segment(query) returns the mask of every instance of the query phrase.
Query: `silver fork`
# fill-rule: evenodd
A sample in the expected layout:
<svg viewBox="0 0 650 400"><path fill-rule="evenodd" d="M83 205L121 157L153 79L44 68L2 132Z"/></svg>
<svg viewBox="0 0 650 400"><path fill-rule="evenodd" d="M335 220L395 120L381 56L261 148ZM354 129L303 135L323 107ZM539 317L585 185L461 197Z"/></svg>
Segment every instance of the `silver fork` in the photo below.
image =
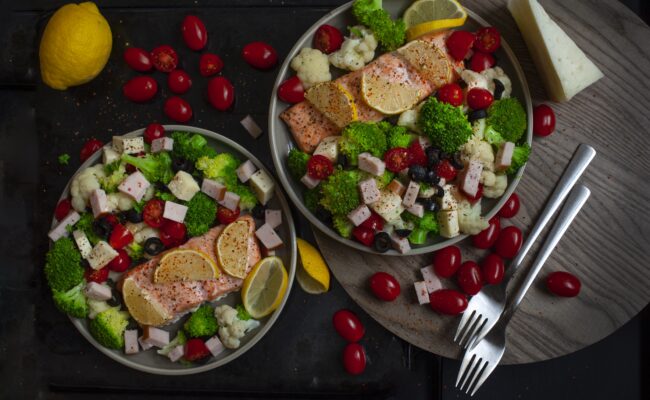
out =
<svg viewBox="0 0 650 400"><path fill-rule="evenodd" d="M486 286L476 295L472 297L461 319L453 341L458 343L462 348L466 348L474 339L479 340L496 324L505 307L507 285L541 232L555 213L565 198L596 154L595 148L582 143L575 153L570 163L559 181L546 206L516 257L511 262L505 273L504 279L500 284Z"/></svg>
<svg viewBox="0 0 650 400"><path fill-rule="evenodd" d="M508 307L503 313L496 324L483 339L479 341L473 340L469 349L464 355L456 382L456 387L473 396L497 366L505 352L506 336L506 327L549 256L590 195L589 189L582 185L578 185L571 193L567 201L540 250L539 254L521 287L517 291L514 298L508 303Z"/></svg>

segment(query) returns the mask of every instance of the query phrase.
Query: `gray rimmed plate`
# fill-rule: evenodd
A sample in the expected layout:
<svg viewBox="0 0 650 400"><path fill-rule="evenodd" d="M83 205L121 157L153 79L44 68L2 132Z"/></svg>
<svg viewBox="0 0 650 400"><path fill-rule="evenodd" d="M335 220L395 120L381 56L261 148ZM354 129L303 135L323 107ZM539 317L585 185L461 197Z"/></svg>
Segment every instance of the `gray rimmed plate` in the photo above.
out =
<svg viewBox="0 0 650 400"><path fill-rule="evenodd" d="M203 364L189 367L177 363L173 363L166 357L159 355L152 349L133 355L126 355L120 350L111 350L100 345L90 334L87 327L87 319L70 318L73 324L86 339L101 352L116 361L126 366L149 373L163 375L187 375L207 371L226 364L242 355L257 343L269 330L282 312L290 293L296 270L296 237L294 225L289 205L280 188L276 184L275 195L267 205L272 208L281 209L283 213L283 223L277 230L285 245L276 252L288 270L288 287L280 306L269 316L262 318L260 327L247 334L242 340L241 346L235 350L226 350L217 357L213 357ZM271 176L269 172L257 158L237 143L223 136L209 130L183 125L164 125L165 130L169 132L177 130L201 134L207 139L210 146L221 152L230 152L242 160L249 159L259 168L264 170ZM241 303L240 292L234 292L212 304L228 304L232 306ZM85 168L97 163L101 156L101 151L98 151L82 164L75 174ZM182 324L185 318L162 329L171 331L173 337ZM59 199L68 197L71 178ZM143 134L144 128L129 133L124 136L139 136Z"/></svg>
<svg viewBox="0 0 650 400"><path fill-rule="evenodd" d="M365 252L374 253L374 250L355 241L343 238L331 227L321 221L305 207L302 196L304 186L289 175L286 165L286 157L290 149L295 147L291 132L279 118L279 114L290 105L277 98L277 89L282 82L294 74L289 65L291 61L303 47L311 47L314 33L321 24L330 24L345 32L348 26L356 25L357 23L351 12L351 2L331 11L313 25L296 43L285 59L279 71L271 98L269 110L269 138L272 157L279 179L290 198L300 211L311 223L324 233L343 244ZM511 79L513 88L512 96L518 98L526 108L528 119L528 127L526 133L526 141L532 145L532 102L524 73L509 45L502 37L501 48L497 53L499 64ZM483 214L488 218L493 217L514 191L525 170L521 168L515 176L510 177L508 186L503 196L497 199L483 199ZM463 240L468 235L461 235L450 239L439 238L431 239L424 245L416 246L404 256L428 253ZM384 0L383 5L394 17L401 15L412 2L404 0ZM474 30L482 26L490 26L487 22L472 11L467 10L468 18L462 29ZM389 250L386 255L403 255L394 250ZM344 73L332 67L335 77Z"/></svg>

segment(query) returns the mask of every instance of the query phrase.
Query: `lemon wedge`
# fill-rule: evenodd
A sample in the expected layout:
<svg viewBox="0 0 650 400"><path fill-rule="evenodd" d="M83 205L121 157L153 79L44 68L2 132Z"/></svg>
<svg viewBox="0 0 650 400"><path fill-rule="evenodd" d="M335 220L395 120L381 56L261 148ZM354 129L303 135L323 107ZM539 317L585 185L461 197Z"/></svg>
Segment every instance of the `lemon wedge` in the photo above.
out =
<svg viewBox="0 0 650 400"><path fill-rule="evenodd" d="M372 108L384 114L389 115L399 114L412 108L420 100L420 89L404 82L400 80L391 80L391 76L375 73L371 70L363 72L361 84L361 91L364 101Z"/></svg>
<svg viewBox="0 0 650 400"><path fill-rule="evenodd" d="M218 237L216 244L216 250L219 266L229 275L242 279L246 277L246 270L248 266L248 248L250 225L250 221L241 219L226 226Z"/></svg>
<svg viewBox="0 0 650 400"><path fill-rule="evenodd" d="M159 326L164 324L173 318L159 302L152 298L146 290L140 288L132 278L127 278L123 283L122 290L122 294L124 302L130 314L136 321L142 325Z"/></svg>
<svg viewBox="0 0 650 400"><path fill-rule="evenodd" d="M403 19L407 28L407 40L411 41L425 34L460 26L464 24L467 18L467 14L464 8L455 0L417 0L405 11Z"/></svg>
<svg viewBox="0 0 650 400"><path fill-rule="evenodd" d="M312 294L321 294L329 291L330 281L330 273L324 260L318 250L305 240L298 238L297 243L301 264L296 273L296 278L302 289L306 292Z"/></svg>
<svg viewBox="0 0 650 400"><path fill-rule="evenodd" d="M207 254L197 250L191 249L179 249L168 252L164 255L154 273L154 283L168 283L182 281L196 281L213 279L219 276L219 272L215 263Z"/></svg>
<svg viewBox="0 0 650 400"><path fill-rule="evenodd" d="M319 84L308 89L305 95L305 99L321 112L336 125L341 128L358 119L357 109L353 97L343 86L338 83L329 81Z"/></svg>
<svg viewBox="0 0 650 400"><path fill-rule="evenodd" d="M288 284L288 275L281 259L272 255L259 261L245 279L242 288L241 295L243 304L246 310L253 318L258 319L266 316L273 312L280 304L286 292Z"/></svg>
<svg viewBox="0 0 650 400"><path fill-rule="evenodd" d="M451 81L453 68L449 60L444 51L430 42L420 40L416 40L397 50L427 81L433 84L436 88L444 85Z"/></svg>

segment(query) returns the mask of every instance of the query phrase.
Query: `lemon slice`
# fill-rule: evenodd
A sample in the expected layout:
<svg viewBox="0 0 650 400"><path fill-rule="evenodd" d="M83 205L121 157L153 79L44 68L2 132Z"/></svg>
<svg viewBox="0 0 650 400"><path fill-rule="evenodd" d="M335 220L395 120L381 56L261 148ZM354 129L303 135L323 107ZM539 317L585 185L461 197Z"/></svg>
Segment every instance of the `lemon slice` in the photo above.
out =
<svg viewBox="0 0 650 400"><path fill-rule="evenodd" d="M253 318L258 319L270 314L279 306L286 292L288 284L288 277L287 272L280 258L273 256L262 259L258 262L244 281L241 293L242 301L245 308Z"/></svg>
<svg viewBox="0 0 650 400"><path fill-rule="evenodd" d="M218 237L216 244L216 250L219 266L229 275L242 279L246 277L246 270L248 266L248 246L249 240L250 222L246 220L238 220L226 226Z"/></svg>
<svg viewBox="0 0 650 400"><path fill-rule="evenodd" d="M393 115L401 113L412 108L420 100L420 89L400 80L391 80L391 75L382 75L374 73L370 71L363 72L361 84L361 90L364 101L372 108L386 115Z"/></svg>
<svg viewBox="0 0 650 400"><path fill-rule="evenodd" d="M308 89L305 95L306 99L336 125L341 128L358 119L357 110L353 96L339 83L329 81L319 84Z"/></svg>
<svg viewBox="0 0 650 400"><path fill-rule="evenodd" d="M296 274L297 281L305 292L312 294L321 294L329 290L330 282L330 273L324 260L318 250L309 243L302 239L298 238L297 245L301 261L301 265Z"/></svg>
<svg viewBox="0 0 650 400"><path fill-rule="evenodd" d="M154 283L168 283L182 281L196 281L213 279L219 276L219 272L215 263L207 254L197 250L189 249L178 249L166 253L162 258L154 274Z"/></svg>
<svg viewBox="0 0 650 400"><path fill-rule="evenodd" d="M140 288L132 278L128 278L123 282L122 293L124 302L129 312L134 319L142 325L159 326L164 324L173 318L159 302L151 298L150 294L145 290Z"/></svg>
<svg viewBox="0 0 650 400"><path fill-rule="evenodd" d="M455 27L461 26L465 23L467 16L465 9L455 0L417 0L405 11L403 19L407 28L407 40L411 41L425 34Z"/></svg>
<svg viewBox="0 0 650 400"><path fill-rule="evenodd" d="M440 87L451 81L452 73L452 66L444 51L432 43L421 40L416 40L397 50L427 81L435 85L435 87Z"/></svg>

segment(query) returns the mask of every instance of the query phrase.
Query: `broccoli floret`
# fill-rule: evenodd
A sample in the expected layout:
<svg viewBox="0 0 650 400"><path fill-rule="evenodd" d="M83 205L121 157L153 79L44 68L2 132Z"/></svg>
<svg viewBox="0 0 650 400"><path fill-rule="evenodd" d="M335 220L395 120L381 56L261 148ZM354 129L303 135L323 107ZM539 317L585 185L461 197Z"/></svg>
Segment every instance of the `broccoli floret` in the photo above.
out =
<svg viewBox="0 0 650 400"><path fill-rule="evenodd" d="M70 155L66 153L64 153L58 156L58 161L60 165L68 165L70 159Z"/></svg>
<svg viewBox="0 0 650 400"><path fill-rule="evenodd" d="M218 326L216 318L214 315L214 310L208 305L206 304L199 307L184 324L184 330L189 337L198 337L211 336L216 334Z"/></svg>
<svg viewBox="0 0 650 400"><path fill-rule="evenodd" d="M431 139L434 145L440 148L447 153L454 153L472 137L473 132L470 123L460 107L456 107L446 103L440 102L434 97L430 97L421 108L419 120L419 124L423 130Z"/></svg>
<svg viewBox="0 0 650 400"><path fill-rule="evenodd" d="M514 148L510 167L507 169L506 173L510 175L516 173L519 169L521 167L527 162L531 152L531 148L526 142L524 145L518 146Z"/></svg>
<svg viewBox="0 0 650 400"><path fill-rule="evenodd" d="M80 230L85 233L88 239L93 246L101 239L93 230L92 225L95 219L91 213L85 213L80 216L79 220L74 226L74 228Z"/></svg>
<svg viewBox="0 0 650 400"><path fill-rule="evenodd" d="M380 176L374 178L377 182L377 186L380 190L381 189L388 185L393 179L395 175L391 172L387 170Z"/></svg>
<svg viewBox="0 0 650 400"><path fill-rule="evenodd" d="M502 135L491 126L490 126L485 130L484 135L484 140L490 144L499 147L502 143L506 142Z"/></svg>
<svg viewBox="0 0 650 400"><path fill-rule="evenodd" d="M156 190L154 197L158 198L164 201L177 202L178 202L178 199L170 192L162 191L158 190L157 192Z"/></svg>
<svg viewBox="0 0 650 400"><path fill-rule="evenodd" d="M129 315L128 312L120 311L118 307L113 307L100 313L93 319L89 322L88 327L91 334L99 343L108 348L115 349L120 349L124 347L124 332L128 324Z"/></svg>
<svg viewBox="0 0 650 400"><path fill-rule="evenodd" d="M371 153L373 156L381 158L387 149L386 135L377 123L353 122L343 129L342 135L342 139L339 144L341 152L347 157L351 165L356 165L358 161L358 157L360 153L367 152Z"/></svg>
<svg viewBox="0 0 650 400"><path fill-rule="evenodd" d="M214 223L216 217L217 207L215 201L203 192L197 192L187 204L188 209L184 221L189 236L198 236L207 232Z"/></svg>
<svg viewBox="0 0 650 400"><path fill-rule="evenodd" d="M228 186L228 190L240 196L239 208L244 211L247 210L252 210L258 203L258 198L248 186L241 184L236 184L229 187Z"/></svg>
<svg viewBox="0 0 650 400"><path fill-rule="evenodd" d="M246 321L250 320L252 317L248 312L243 305L244 304L238 304L236 307L237 313L237 317L239 320Z"/></svg>
<svg viewBox="0 0 650 400"><path fill-rule="evenodd" d="M304 201L306 208L312 212L316 212L321 200L322 196L321 190L320 186L314 187L316 188L306 190L304 193Z"/></svg>
<svg viewBox="0 0 650 400"><path fill-rule="evenodd" d="M397 147L407 148L413 140L413 135L409 133L407 128L402 126L392 126L387 132L387 144L389 149Z"/></svg>
<svg viewBox="0 0 650 400"><path fill-rule="evenodd" d="M396 49L404 43L406 30L405 23L400 19L393 21L389 13L382 8L382 0L355 0L352 6L352 13L360 23L370 28L383 49L387 51L392 51Z"/></svg>
<svg viewBox="0 0 650 400"><path fill-rule="evenodd" d="M175 338L162 348L159 350L157 350L157 353L164 356L168 355L171 350L180 345L184 345L187 341L187 340L186 336L182 330L179 330Z"/></svg>
<svg viewBox="0 0 650 400"><path fill-rule="evenodd" d="M335 229L342 237L346 238L350 238L354 227L347 217L348 216L342 215L334 215L333 218L333 225Z"/></svg>
<svg viewBox="0 0 650 400"><path fill-rule="evenodd" d="M112 193L117 191L119 184L123 182L127 175L125 166L119 161L106 165L104 169L107 175L99 179L100 187L108 193Z"/></svg>
<svg viewBox="0 0 650 400"><path fill-rule="evenodd" d="M420 245L426 242L427 237L430 233L434 234L438 234L439 228L435 213L431 212L425 212L424 216L420 218L408 212L404 212L401 217L407 222L413 224L413 229L411 233L408 237L409 241L413 244Z"/></svg>
<svg viewBox="0 0 650 400"><path fill-rule="evenodd" d="M494 102L488 109L487 125L492 127L504 137L505 141L517 143L522 137L526 129L527 123L526 113L520 102L515 98L505 98Z"/></svg>
<svg viewBox="0 0 650 400"><path fill-rule="evenodd" d="M321 200L321 204L334 215L346 215L360 204L360 200L357 186L360 176L357 171L336 170L326 181L321 183L321 188L323 196Z"/></svg>
<svg viewBox="0 0 650 400"><path fill-rule="evenodd" d="M81 256L73 241L68 237L63 237L56 241L46 255L46 263L44 270L49 286L53 291L66 292L84 281L84 270L81 264Z"/></svg>
<svg viewBox="0 0 650 400"><path fill-rule="evenodd" d="M83 291L84 283L82 282L67 291L63 291L53 290L53 297L55 304L59 310L71 316L78 318L84 318L89 314L89 309Z"/></svg>
<svg viewBox="0 0 650 400"><path fill-rule="evenodd" d="M310 155L299 150L293 147L289 152L287 158L287 162L289 171L295 179L299 180L306 174L307 170L307 163L310 159Z"/></svg>
<svg viewBox="0 0 650 400"><path fill-rule="evenodd" d="M201 157L197 160L195 165L197 169L203 172L204 177L218 181L226 185L229 190L238 183L238 179L236 171L240 164L240 162L231 153L222 153L212 157Z"/></svg>
<svg viewBox="0 0 650 400"><path fill-rule="evenodd" d="M174 172L172 169L172 160L167 151L155 154L148 154L142 157L137 157L127 154L122 154L121 159L125 162L132 165L141 171L147 180L151 183L160 182L164 184L169 183L174 176Z"/></svg>
<svg viewBox="0 0 650 400"><path fill-rule="evenodd" d="M193 163L202 157L212 157L216 156L216 151L207 145L207 141L202 135L185 132L180 132L176 131L171 134L172 139L174 140L174 144L172 154L175 157L187 160Z"/></svg>
<svg viewBox="0 0 650 400"><path fill-rule="evenodd" d="M126 246L125 250L131 259L131 260L136 261L142 259L144 256L144 247L140 244L133 241L128 245Z"/></svg>

